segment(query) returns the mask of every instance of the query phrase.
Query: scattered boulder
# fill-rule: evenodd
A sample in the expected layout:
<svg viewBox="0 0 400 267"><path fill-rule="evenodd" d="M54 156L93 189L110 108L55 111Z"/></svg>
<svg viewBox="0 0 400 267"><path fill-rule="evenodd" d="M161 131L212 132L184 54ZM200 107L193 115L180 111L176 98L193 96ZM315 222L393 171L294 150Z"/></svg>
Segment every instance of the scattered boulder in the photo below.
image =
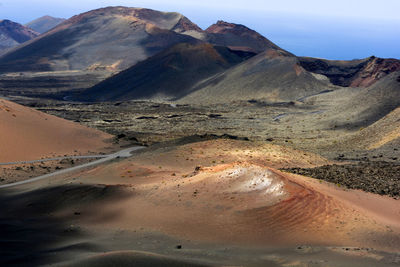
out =
<svg viewBox="0 0 400 267"><path fill-rule="evenodd" d="M219 118L223 116L220 114L209 114L208 117L211 118Z"/></svg>

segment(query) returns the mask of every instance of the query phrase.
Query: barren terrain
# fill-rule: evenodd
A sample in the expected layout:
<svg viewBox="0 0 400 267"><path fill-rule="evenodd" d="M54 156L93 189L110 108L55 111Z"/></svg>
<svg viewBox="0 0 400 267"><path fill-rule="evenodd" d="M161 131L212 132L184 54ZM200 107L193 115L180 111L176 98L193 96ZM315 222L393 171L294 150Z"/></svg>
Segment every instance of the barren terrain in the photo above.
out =
<svg viewBox="0 0 400 267"><path fill-rule="evenodd" d="M28 256L34 264L57 263L80 266L142 262L161 264L165 261L172 266L191 265L207 266L211 265L286 266L395 266L399 263L398 248L400 244L399 206L396 199L341 188L335 185L278 171L277 169L298 166L305 168L322 166L333 162L317 155L261 142L226 140L211 140L182 145L162 146L135 153L131 159L121 160L90 170L53 179L50 186L46 180L8 190L2 194L2 201L12 201L1 213L3 238L18 240L2 252L2 261L6 263L23 262ZM20 218L24 213L24 220L33 220L32 224L16 223L16 218ZM34 240L36 245L27 255L25 248ZM31 233L24 237L20 235L21 230Z"/></svg>
<svg viewBox="0 0 400 267"><path fill-rule="evenodd" d="M203 30L182 14L140 8L108 7L82 13L62 22L46 16L33 23L44 33L0 56L0 203L5 203L0 210L0 266L65 266L338 266L400 266L400 60L372 57L348 61L299 57L279 47L257 32L243 25L220 21Z"/></svg>
<svg viewBox="0 0 400 267"><path fill-rule="evenodd" d="M96 152L106 151L112 147L112 136L108 134L53 116L19 105L9 101L0 99L0 118L1 122L0 129L0 145L1 151L0 158L0 162L5 162L26 161L67 155L84 155Z"/></svg>

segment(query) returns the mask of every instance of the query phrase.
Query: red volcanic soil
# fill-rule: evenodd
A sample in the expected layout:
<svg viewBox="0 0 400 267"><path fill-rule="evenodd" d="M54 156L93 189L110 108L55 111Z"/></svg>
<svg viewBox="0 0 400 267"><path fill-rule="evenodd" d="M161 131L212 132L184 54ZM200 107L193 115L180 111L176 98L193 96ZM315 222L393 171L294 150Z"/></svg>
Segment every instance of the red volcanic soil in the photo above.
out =
<svg viewBox="0 0 400 267"><path fill-rule="evenodd" d="M367 63L364 67L355 77L351 83L349 87L368 87L387 75L393 72L400 71L400 61L396 59L390 59L374 58Z"/></svg>
<svg viewBox="0 0 400 267"><path fill-rule="evenodd" d="M5 255L5 262L29 254L43 256L49 250L53 261L78 261L78 266L101 266L105 265L126 266L139 265L138 256L146 266L164 266L159 259L168 260L163 255L168 255L180 260L198 256L214 266L307 266L311 261L321 263L317 266L397 266L400 243L400 201L358 191L345 190L335 185L305 177L279 172L276 168L291 167L313 167L332 163L316 155L275 145L228 140L215 140L184 145L152 148L139 152L129 159L116 160L112 163L51 180L22 185L7 193L10 197L0 196L6 204L1 220L6 238L25 241L11 247ZM230 259L222 264L210 263L221 258ZM198 266L190 263L165 266ZM39 213L44 218L37 223ZM58 237L49 242L48 236ZM149 252L158 254L148 258ZM238 248L239 255L233 248Z"/></svg>
<svg viewBox="0 0 400 267"><path fill-rule="evenodd" d="M26 107L4 100L0 99L0 162L26 161L52 157L61 155L88 154L88 151L98 152L111 145L106 140L112 138L111 135L62 119L36 111Z"/></svg>
<svg viewBox="0 0 400 267"><path fill-rule="evenodd" d="M113 228L132 229L142 228L181 238L210 242L267 246L295 246L301 244L336 246L372 247L390 251L397 251L400 246L400 206L397 200L356 191L344 190L334 185L308 178L280 172L275 169L285 166L316 166L329 162L315 155L276 146L232 141L219 140L186 145L176 149L144 153L134 159L98 168L85 175L85 182L122 186L132 196L120 201L102 205L102 216L108 213L118 214L115 220L109 220L103 224L90 224L91 229Z"/></svg>

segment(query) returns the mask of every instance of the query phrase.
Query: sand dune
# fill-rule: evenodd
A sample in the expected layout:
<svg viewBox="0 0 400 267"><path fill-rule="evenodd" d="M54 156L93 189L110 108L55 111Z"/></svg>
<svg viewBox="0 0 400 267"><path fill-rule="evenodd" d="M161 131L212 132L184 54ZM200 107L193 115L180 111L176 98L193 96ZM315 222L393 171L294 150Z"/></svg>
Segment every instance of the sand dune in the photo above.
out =
<svg viewBox="0 0 400 267"><path fill-rule="evenodd" d="M88 182L96 182L116 184L134 187L134 197L128 197L120 202L103 206L105 212L120 210L118 220L108 222L106 226L128 229L135 229L142 226L171 235L209 242L230 242L236 244L271 245L294 246L298 244L358 246L370 246L383 249L393 249L400 242L399 207L396 200L354 191L346 191L336 186L275 170L284 166L316 166L328 161L315 155L292 150L286 150L276 146L255 146L227 141L211 141L184 146L168 152L144 154L131 163L128 161L100 168L87 175ZM388 226L395 233L388 234ZM297 153L302 153L303 158L299 157Z"/></svg>
<svg viewBox="0 0 400 267"><path fill-rule="evenodd" d="M0 99L0 162L8 162L32 160L51 157L57 155L88 154L88 151L97 152L111 145L105 141L113 136L82 126L78 124L45 114L23 106L4 100Z"/></svg>
<svg viewBox="0 0 400 267"><path fill-rule="evenodd" d="M330 259L331 266L392 266L395 261L391 253L398 253L400 245L400 207L397 200L357 191L345 190L334 185L308 178L280 172L277 168L296 166L309 167L324 165L331 162L317 155L274 145L228 140L214 140L175 147L163 147L142 152L133 158L113 163L80 173L78 181L73 175L54 180L50 186L44 181L22 186L23 191L1 196L2 202L13 198L13 204L4 210L7 220L3 222L8 239L29 240L28 243L15 243L3 261L24 259L23 248L35 239L37 244L32 253L43 263L49 254L43 254L43 249L56 248L59 253L50 258L52 262L67 263L79 266L95 266L107 263L128 266L134 263L165 264L171 266L201 266L203 261L193 261L189 259L201 259L207 262L224 262L223 266L232 264L253 262L253 266L270 263L274 266L288 266L284 264L306 264L305 257L318 256L325 260ZM19 218L22 213L27 220L39 214L46 214L45 230L42 223L33 224L13 223L12 218ZM220 248L239 247L240 255L231 251ZM29 237L20 237L21 232L29 232ZM279 250L284 251L283 258L278 257ZM210 247L213 254L204 253ZM74 258L68 256L73 250Z"/></svg>

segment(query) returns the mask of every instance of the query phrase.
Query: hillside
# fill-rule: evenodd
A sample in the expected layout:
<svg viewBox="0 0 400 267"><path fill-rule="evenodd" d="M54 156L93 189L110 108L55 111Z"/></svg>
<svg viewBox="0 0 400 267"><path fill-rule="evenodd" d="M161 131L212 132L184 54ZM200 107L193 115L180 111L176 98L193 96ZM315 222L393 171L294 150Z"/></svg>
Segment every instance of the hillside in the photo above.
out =
<svg viewBox="0 0 400 267"><path fill-rule="evenodd" d="M18 23L7 20L0 20L0 54L4 53L7 50L20 44L37 37L39 33L33 30Z"/></svg>
<svg viewBox="0 0 400 267"><path fill-rule="evenodd" d="M61 18L57 18L46 15L46 16L41 17L26 24L25 25L25 26L30 28L41 34L45 33L46 32L55 27L66 20L67 19Z"/></svg>
<svg viewBox="0 0 400 267"><path fill-rule="evenodd" d="M0 99L0 151L0 162L8 162L34 160L52 157L58 155L73 155L78 153L87 154L89 150L93 152L98 152L111 145L105 141L113 137L100 131L85 127L81 125L22 106L6 100Z"/></svg>
<svg viewBox="0 0 400 267"><path fill-rule="evenodd" d="M183 44L178 44L114 76L87 90L78 98L82 100L97 101L144 99L162 99L166 100L179 98L189 93L192 86L203 79L225 70L237 64L254 55L253 53L236 52L224 47L215 47L210 44L201 44L197 45Z"/></svg>
<svg viewBox="0 0 400 267"><path fill-rule="evenodd" d="M400 106L400 83L398 80L400 76L400 72L395 72L388 75L367 88L344 88L335 94L326 97L333 99L337 102L335 109L333 113L337 116L347 117L351 120L347 121L352 124L355 129L361 127L373 124L381 119ZM336 126L340 127L347 122L343 121ZM367 138L378 138L372 135ZM335 120L332 116L331 121Z"/></svg>
<svg viewBox="0 0 400 267"><path fill-rule="evenodd" d="M360 147L368 149L376 149L381 147L392 142L400 143L400 108L397 108L372 125L362 130L349 140L352 142L356 142Z"/></svg>
<svg viewBox="0 0 400 267"><path fill-rule="evenodd" d="M226 71L215 76L193 88L194 92L178 101L186 103L193 103L193 101L204 103L217 103L228 102L238 100L263 99L273 102L288 101L292 101L324 91L334 89L334 88L328 81L305 70L301 67L297 58L284 52L269 50L254 57Z"/></svg>

